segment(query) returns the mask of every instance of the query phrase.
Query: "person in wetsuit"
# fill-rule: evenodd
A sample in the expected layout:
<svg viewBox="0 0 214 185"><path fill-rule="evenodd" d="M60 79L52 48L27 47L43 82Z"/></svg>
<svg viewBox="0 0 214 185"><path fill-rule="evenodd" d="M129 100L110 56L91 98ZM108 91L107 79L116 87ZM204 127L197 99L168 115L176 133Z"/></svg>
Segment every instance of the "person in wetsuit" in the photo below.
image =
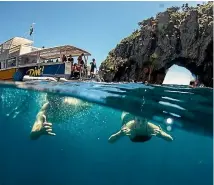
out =
<svg viewBox="0 0 214 185"><path fill-rule="evenodd" d="M122 121L122 126L120 130L116 133L110 136L111 137L107 140L111 143L113 143L120 139L120 138L124 136L128 136L131 141L134 142L144 142L148 141L153 137L151 136L156 136L163 139L167 141L173 141L173 138L168 134L162 130L160 126L156 126L155 124L149 122L145 119L140 118L132 115L129 113L123 112L121 117Z"/></svg>
<svg viewBox="0 0 214 185"><path fill-rule="evenodd" d="M89 64L91 64L90 75L92 77L94 77L94 73L96 66L96 64L95 59L92 59L92 62Z"/></svg>
<svg viewBox="0 0 214 185"><path fill-rule="evenodd" d="M39 138L43 135L49 135L53 136L57 135L52 131L52 123L60 123L65 122L69 119L68 118L91 107L91 104L82 101L82 100L70 97L63 97L53 94L47 94L46 97L46 102L45 102L40 110L37 115L30 134L30 138L31 140L35 140Z"/></svg>

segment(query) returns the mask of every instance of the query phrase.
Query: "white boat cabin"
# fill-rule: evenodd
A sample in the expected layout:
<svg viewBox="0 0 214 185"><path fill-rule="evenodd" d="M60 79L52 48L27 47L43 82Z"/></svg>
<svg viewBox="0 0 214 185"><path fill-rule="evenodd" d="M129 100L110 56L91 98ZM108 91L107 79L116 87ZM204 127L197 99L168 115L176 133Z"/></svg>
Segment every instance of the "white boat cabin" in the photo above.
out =
<svg viewBox="0 0 214 185"><path fill-rule="evenodd" d="M37 48L33 46L33 41L23 38L19 37L15 37L7 41L0 45L0 70L5 69L16 67L18 66L17 60L20 55L34 51L42 50L40 49L42 48Z"/></svg>

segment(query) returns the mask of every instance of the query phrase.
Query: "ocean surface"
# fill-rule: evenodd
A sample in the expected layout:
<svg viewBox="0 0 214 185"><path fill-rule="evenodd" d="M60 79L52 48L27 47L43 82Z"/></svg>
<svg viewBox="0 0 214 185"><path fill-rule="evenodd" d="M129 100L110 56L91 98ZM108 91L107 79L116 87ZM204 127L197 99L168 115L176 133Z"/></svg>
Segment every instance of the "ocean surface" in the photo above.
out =
<svg viewBox="0 0 214 185"><path fill-rule="evenodd" d="M191 88L187 86L167 85L146 85L135 83L96 83L88 82L82 83L28 82L15 84L0 82L0 185L143 185L212 185L213 181L213 89L205 88ZM170 143L154 136L149 142L137 143L131 142L128 137L122 138L112 145L107 139L121 128L121 115L123 111L129 112L134 115L146 118L151 122L160 126L175 139ZM87 104L87 108L75 111L67 106L56 104L55 118L52 119L54 136L42 136L37 140L30 140L29 135L37 114L44 103L46 96L62 99L70 99L67 97L74 97L80 99Z"/></svg>

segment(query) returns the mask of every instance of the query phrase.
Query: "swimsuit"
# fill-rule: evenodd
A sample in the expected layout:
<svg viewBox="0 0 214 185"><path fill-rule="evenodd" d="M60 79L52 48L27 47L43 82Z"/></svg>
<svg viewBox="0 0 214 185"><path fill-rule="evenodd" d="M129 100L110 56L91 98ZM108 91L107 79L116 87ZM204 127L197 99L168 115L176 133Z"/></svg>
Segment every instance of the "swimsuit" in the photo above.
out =
<svg viewBox="0 0 214 185"><path fill-rule="evenodd" d="M144 142L149 141L152 137L153 136L143 135L138 135L133 138L129 137L132 142ZM135 119L135 118L136 117L131 114L127 113L127 115L126 113L122 120L122 127L126 126L126 123ZM144 129L146 129L146 133L148 133L148 124L146 124L146 128ZM136 124L135 129L137 129L138 125L137 126Z"/></svg>
<svg viewBox="0 0 214 185"><path fill-rule="evenodd" d="M134 142L144 142L148 141L153 137L151 136L135 136L134 138L130 138L131 141Z"/></svg>

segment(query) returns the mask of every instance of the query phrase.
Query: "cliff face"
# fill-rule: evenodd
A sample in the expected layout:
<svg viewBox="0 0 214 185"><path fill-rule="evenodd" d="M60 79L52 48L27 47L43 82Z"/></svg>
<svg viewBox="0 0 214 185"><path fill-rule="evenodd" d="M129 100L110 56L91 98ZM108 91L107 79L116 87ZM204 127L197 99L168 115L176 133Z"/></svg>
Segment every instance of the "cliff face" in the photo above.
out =
<svg viewBox="0 0 214 185"><path fill-rule="evenodd" d="M198 76L200 82L201 82L206 86L213 87L213 6L213 2L208 2L207 4L201 5L197 5L197 7L188 7L188 5L181 8L177 7L168 8L165 12L157 14L156 18L150 18L139 23L140 29L135 31L128 37L122 40L109 54L105 61L100 65L100 74L103 79L108 82L113 81L147 81L151 83L161 84L163 81L169 67L175 64L185 67L193 73Z"/></svg>

